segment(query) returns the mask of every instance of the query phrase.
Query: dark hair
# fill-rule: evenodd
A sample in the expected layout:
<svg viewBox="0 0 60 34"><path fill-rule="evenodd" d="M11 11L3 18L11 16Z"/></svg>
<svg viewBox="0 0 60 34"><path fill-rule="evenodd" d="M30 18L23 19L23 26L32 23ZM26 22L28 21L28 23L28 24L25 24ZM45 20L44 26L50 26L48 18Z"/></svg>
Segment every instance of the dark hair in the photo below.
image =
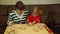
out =
<svg viewBox="0 0 60 34"><path fill-rule="evenodd" d="M25 6L22 1L17 1L16 5L15 5L17 9L24 10L25 8Z"/></svg>

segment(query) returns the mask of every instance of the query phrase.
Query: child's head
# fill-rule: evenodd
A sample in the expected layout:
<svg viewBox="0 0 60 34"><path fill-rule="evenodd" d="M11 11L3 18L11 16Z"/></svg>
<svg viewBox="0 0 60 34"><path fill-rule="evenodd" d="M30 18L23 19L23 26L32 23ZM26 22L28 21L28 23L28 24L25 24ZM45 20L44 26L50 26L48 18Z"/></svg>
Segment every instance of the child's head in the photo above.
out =
<svg viewBox="0 0 60 34"><path fill-rule="evenodd" d="M17 9L22 10L26 9L25 8L25 6L23 2L21 1L17 1L16 5L15 5Z"/></svg>
<svg viewBox="0 0 60 34"><path fill-rule="evenodd" d="M34 15L40 15L40 9L38 7L34 7L31 13Z"/></svg>

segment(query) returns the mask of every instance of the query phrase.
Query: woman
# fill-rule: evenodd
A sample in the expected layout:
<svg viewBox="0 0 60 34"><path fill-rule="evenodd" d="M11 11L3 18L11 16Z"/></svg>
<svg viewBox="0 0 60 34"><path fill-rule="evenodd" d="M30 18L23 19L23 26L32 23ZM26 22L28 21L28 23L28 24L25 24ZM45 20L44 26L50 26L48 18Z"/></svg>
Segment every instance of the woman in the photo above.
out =
<svg viewBox="0 0 60 34"><path fill-rule="evenodd" d="M12 10L9 14L8 23L8 25L17 24L21 23L22 24L26 22L26 19L28 15L28 11L25 11L25 5L22 3L24 2L18 1L15 6L16 6L17 9L16 10Z"/></svg>

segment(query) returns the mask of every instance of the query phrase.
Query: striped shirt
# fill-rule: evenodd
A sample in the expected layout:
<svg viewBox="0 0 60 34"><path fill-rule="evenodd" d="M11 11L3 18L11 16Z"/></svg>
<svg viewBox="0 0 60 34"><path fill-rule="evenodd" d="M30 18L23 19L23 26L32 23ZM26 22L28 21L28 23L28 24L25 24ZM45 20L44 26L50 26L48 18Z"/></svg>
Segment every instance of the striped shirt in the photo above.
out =
<svg viewBox="0 0 60 34"><path fill-rule="evenodd" d="M18 24L21 23L21 24L26 23L26 19L29 13L28 11L24 11L21 15L18 15L16 12L16 10L14 10L9 13L8 22L11 21L14 23Z"/></svg>

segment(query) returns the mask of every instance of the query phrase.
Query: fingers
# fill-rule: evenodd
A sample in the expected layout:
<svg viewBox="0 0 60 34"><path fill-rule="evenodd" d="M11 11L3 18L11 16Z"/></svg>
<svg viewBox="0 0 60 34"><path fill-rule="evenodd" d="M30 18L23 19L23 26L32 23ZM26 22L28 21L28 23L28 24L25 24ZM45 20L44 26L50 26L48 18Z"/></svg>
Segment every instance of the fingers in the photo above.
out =
<svg viewBox="0 0 60 34"><path fill-rule="evenodd" d="M8 26L12 26L13 24L11 21L9 24L8 22Z"/></svg>
<svg viewBox="0 0 60 34"><path fill-rule="evenodd" d="M32 25L32 23L29 23L29 25Z"/></svg>

